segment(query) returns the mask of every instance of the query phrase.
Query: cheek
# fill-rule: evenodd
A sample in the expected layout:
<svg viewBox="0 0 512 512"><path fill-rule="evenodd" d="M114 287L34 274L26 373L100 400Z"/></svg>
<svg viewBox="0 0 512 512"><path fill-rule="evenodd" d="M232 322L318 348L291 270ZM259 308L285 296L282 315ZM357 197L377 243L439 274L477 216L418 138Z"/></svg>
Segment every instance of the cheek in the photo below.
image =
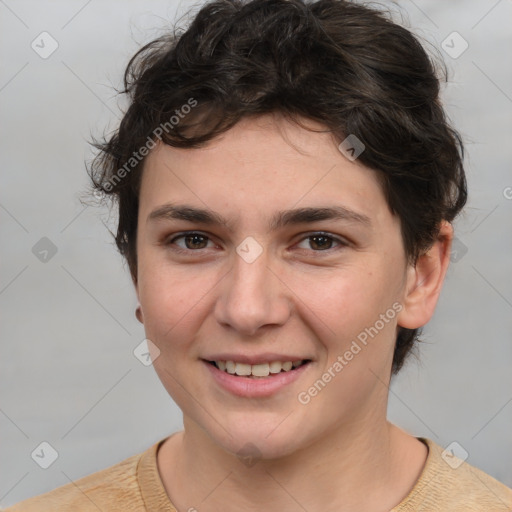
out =
<svg viewBox="0 0 512 512"><path fill-rule="evenodd" d="M368 271L354 272L329 282L327 289L318 280L312 281L306 289L308 300L304 311L308 309L315 337L319 340L325 357L320 362L318 373L310 383L311 387L303 389L302 399L311 401L311 411L316 411L319 416L338 418L347 417L351 412L363 406L374 393L384 393L386 389L381 382L386 382L393 351L395 337L397 313L391 286L383 280L384 276L374 269L370 275Z"/></svg>
<svg viewBox="0 0 512 512"><path fill-rule="evenodd" d="M176 278L170 279L167 270L157 265L151 265L149 262L142 267L139 278L139 297L144 315L144 325L147 336L159 346L164 345L163 341L174 334L180 326L180 320L184 318L188 308L187 283Z"/></svg>
<svg viewBox="0 0 512 512"><path fill-rule="evenodd" d="M171 354L184 349L191 343L194 334L206 317L209 297L208 292L212 290L218 280L217 274L213 275L206 271L201 273L192 271L190 267L180 269L177 265L172 268L167 264L155 260L151 261L147 259L141 266L139 282L139 297L144 315L144 325L146 336L156 344L163 354L167 353Z"/></svg>
<svg viewBox="0 0 512 512"><path fill-rule="evenodd" d="M325 356L321 363L321 372L329 372L335 376L327 375L325 379L332 379L334 385L330 386L333 403L337 402L338 397L343 396L346 403L354 405L376 385L376 374L384 380L392 357L393 347L396 334L396 319L398 312L393 306L396 297L393 286L393 276L382 266L374 264L371 272L367 270L369 266L340 270L334 278L304 280L300 295L307 298L301 315L308 315L315 335L320 342Z"/></svg>
<svg viewBox="0 0 512 512"><path fill-rule="evenodd" d="M197 371L197 367L185 364L186 359L193 359L194 355L191 350L199 316L201 312L202 303L200 299L204 294L198 287L194 279L186 278L177 270L170 275L169 269L152 266L150 272L141 273L139 297L144 313L144 328L147 338L155 344L159 352L158 356L153 362L153 366L159 378L169 394L182 410L188 411L190 407L190 393L196 394L192 370Z"/></svg>
<svg viewBox="0 0 512 512"><path fill-rule="evenodd" d="M385 273L374 267L370 273L362 266L341 269L322 275L311 275L296 282L294 287L297 294L318 324L323 324L323 328L333 336L344 339L356 335L364 328L371 325L390 307L393 300L390 285L386 281Z"/></svg>

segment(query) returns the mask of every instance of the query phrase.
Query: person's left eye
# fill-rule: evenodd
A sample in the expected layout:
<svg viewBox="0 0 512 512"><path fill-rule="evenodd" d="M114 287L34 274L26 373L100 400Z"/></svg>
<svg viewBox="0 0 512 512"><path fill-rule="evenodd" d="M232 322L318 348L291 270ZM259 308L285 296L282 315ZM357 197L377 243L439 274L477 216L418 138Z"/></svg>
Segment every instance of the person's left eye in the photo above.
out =
<svg viewBox="0 0 512 512"><path fill-rule="evenodd" d="M302 242L309 241L308 243L310 247L316 246L318 249L312 249L316 252L328 251L332 249L333 243L337 243L339 247L340 246L348 246L348 243L341 239L327 233L321 232L310 234L301 240Z"/></svg>
<svg viewBox="0 0 512 512"><path fill-rule="evenodd" d="M165 242L165 245L174 245L173 251L182 252L197 252L203 249L207 249L208 242L213 243L208 236L198 232L187 232L174 237ZM309 234L302 238L298 246L305 242L309 244L309 250L316 252L325 252L337 248L332 245L337 244L338 248L350 245L345 241L328 233L320 232ZM176 243L181 240L183 245Z"/></svg>

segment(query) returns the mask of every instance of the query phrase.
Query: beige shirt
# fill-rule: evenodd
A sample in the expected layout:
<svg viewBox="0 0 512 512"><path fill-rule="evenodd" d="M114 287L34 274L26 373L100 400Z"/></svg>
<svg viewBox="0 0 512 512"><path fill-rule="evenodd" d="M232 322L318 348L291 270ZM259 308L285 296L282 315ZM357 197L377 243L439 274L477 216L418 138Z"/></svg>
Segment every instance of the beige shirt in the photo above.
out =
<svg viewBox="0 0 512 512"><path fill-rule="evenodd" d="M111 467L95 473L42 495L23 501L5 511L10 512L100 512L177 512L166 493L157 468L157 451L164 439L143 453L131 457ZM443 448L431 440L419 437L428 447L429 451L425 466L417 482L404 500L389 512L512 512L512 490L480 470L464 462L454 469L460 459L450 459L450 465L442 457Z"/></svg>

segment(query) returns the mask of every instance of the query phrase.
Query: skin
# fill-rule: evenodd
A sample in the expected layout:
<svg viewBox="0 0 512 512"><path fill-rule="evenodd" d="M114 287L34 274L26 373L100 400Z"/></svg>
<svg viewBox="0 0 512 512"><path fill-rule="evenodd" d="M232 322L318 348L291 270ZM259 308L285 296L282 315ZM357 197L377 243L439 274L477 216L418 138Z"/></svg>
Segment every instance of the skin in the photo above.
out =
<svg viewBox="0 0 512 512"><path fill-rule="evenodd" d="M169 437L158 452L157 463L166 492L179 511L250 510L283 511L388 511L406 496L420 476L427 456L426 446L385 419L394 342L398 326L413 328L425 325L433 315L447 269L453 233L452 225L443 221L436 244L412 266L407 264L398 218L391 214L374 171L344 157L330 133L314 133L275 115L244 120L217 139L198 149L179 149L160 144L147 156L141 185L137 243L138 273L135 285L146 335L160 351L153 366L168 392L183 412L184 430ZM294 354L314 361L298 380L268 398L241 398L218 387L200 358L220 352L256 354L269 351ZM317 381L350 346L357 335L372 325L397 301L403 308L306 406L298 401L297 395ZM371 227L344 220L325 220L268 231L268 221L275 212L299 207L322 207L339 205L370 217ZM146 220L154 209L169 202L210 209L229 219L230 223L212 226L180 220ZM264 250L252 264L240 257L235 249L250 235ZM256 463L248 467L236 453L249 442L255 446ZM199 243L181 238L170 242L184 231L200 231ZM319 230L328 234L332 239L311 240Z"/></svg>

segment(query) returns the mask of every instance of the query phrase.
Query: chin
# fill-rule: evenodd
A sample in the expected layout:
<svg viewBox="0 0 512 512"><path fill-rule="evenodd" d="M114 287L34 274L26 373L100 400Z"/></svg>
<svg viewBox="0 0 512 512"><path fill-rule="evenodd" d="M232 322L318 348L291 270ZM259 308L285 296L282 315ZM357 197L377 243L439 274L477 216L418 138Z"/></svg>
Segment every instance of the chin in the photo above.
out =
<svg viewBox="0 0 512 512"><path fill-rule="evenodd" d="M273 422L272 427L265 427L264 423L255 419L254 422L242 421L237 424L226 425L226 428L231 435L221 428L217 428L213 431L208 432L209 437L222 449L236 456L246 465L250 465L259 460L274 460L289 456L309 443L305 438L304 429L297 425L293 428L284 421L280 426L278 422Z"/></svg>

